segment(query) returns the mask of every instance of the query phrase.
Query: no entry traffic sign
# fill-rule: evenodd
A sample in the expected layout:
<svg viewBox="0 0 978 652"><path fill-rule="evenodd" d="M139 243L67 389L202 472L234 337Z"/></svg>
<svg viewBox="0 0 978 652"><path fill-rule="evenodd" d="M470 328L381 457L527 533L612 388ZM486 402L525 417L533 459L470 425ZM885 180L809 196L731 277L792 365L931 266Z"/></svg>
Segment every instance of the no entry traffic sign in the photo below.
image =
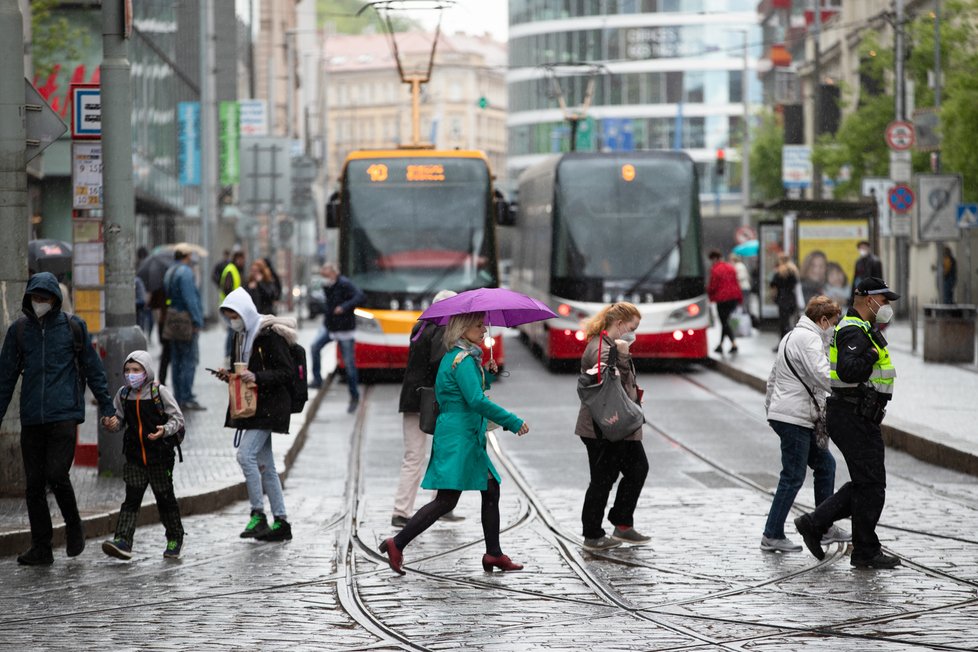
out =
<svg viewBox="0 0 978 652"><path fill-rule="evenodd" d="M915 197L913 190L908 184L897 184L888 191L887 195L889 207L896 213L905 213L910 211L914 205Z"/></svg>
<svg viewBox="0 0 978 652"><path fill-rule="evenodd" d="M915 143L915 135L912 123L904 121L892 121L888 125L885 131L885 139L889 148L895 151L905 151L911 149Z"/></svg>

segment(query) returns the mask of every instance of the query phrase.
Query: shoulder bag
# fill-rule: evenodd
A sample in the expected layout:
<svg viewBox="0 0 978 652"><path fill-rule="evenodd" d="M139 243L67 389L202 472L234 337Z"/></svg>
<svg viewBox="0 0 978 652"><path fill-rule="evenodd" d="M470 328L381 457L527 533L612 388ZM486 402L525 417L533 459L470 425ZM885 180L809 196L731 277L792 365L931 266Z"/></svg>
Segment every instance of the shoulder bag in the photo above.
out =
<svg viewBox="0 0 978 652"><path fill-rule="evenodd" d="M815 409L816 417L814 423L814 430L817 446L823 450L828 448L829 438L824 414L813 392L802 379L792 364L787 354L788 341L786 341L784 348L784 359L789 369L808 393ZM790 341L790 332L788 338Z"/></svg>
<svg viewBox="0 0 978 652"><path fill-rule="evenodd" d="M600 357L604 334L599 335L597 383L592 383L592 377L586 373L582 373L579 378L577 391L582 404L587 407L599 431L598 436L612 442L621 441L643 426L645 420L644 412L641 407L628 396L622 384L621 377L617 369L618 356L616 347L610 347L606 372L602 374Z"/></svg>

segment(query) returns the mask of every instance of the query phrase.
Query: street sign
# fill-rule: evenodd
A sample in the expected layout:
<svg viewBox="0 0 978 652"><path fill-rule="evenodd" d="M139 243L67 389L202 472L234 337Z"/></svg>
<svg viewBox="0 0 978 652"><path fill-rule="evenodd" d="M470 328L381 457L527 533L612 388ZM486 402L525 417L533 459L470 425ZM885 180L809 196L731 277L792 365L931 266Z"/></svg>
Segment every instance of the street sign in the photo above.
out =
<svg viewBox="0 0 978 652"><path fill-rule="evenodd" d="M188 186L199 186L201 181L201 150L200 127L200 102L178 102L177 112L178 128L178 148L179 180L181 185Z"/></svg>
<svg viewBox="0 0 978 652"><path fill-rule="evenodd" d="M101 113L100 84L70 84L72 103L72 119L71 123L72 139L97 139L101 137Z"/></svg>
<svg viewBox="0 0 978 652"><path fill-rule="evenodd" d="M239 114L240 136L266 136L268 133L268 122L267 105L264 100L257 100L250 99L246 100L239 100Z"/></svg>
<svg viewBox="0 0 978 652"><path fill-rule="evenodd" d="M742 244L751 240L757 240L757 235L755 231L751 226L743 225L738 227L735 231L734 237L737 244Z"/></svg>
<svg viewBox="0 0 978 652"><path fill-rule="evenodd" d="M803 145L784 145L782 155L782 178L784 187L790 189L804 189L811 186L813 177L813 169L811 159L811 148Z"/></svg>
<svg viewBox="0 0 978 652"><path fill-rule="evenodd" d="M885 132L885 139L889 148L896 151L905 151L910 149L914 146L915 140L915 136L913 126L910 122L902 121L892 121L887 126Z"/></svg>
<svg viewBox="0 0 978 652"><path fill-rule="evenodd" d="M913 190L909 185L901 183L890 188L887 195L889 207L896 213L908 213L913 207L915 200L915 196Z"/></svg>
<svg viewBox="0 0 978 652"><path fill-rule="evenodd" d="M935 241L956 240L960 239L960 231L957 225L957 206L961 201L962 184L961 177L957 175L919 175L918 237L919 241Z"/></svg>
<svg viewBox="0 0 978 652"><path fill-rule="evenodd" d="M892 180L884 178L877 178L863 177L861 185L861 196L866 197L872 197L876 202L878 210L878 218L879 234L886 237L893 235L892 230L892 211L889 205L887 196L888 190L895 184Z"/></svg>
<svg viewBox="0 0 978 652"><path fill-rule="evenodd" d="M978 204L957 204L957 224L958 228L978 228Z"/></svg>
<svg viewBox="0 0 978 652"><path fill-rule="evenodd" d="M72 144L72 179L73 193L72 208L82 210L102 208L102 146L100 142L77 142Z"/></svg>
<svg viewBox="0 0 978 652"><path fill-rule="evenodd" d="M37 156L47 147L61 136L68 128L53 109L48 104L33 85L25 77L25 102L26 124L26 161L30 161Z"/></svg>

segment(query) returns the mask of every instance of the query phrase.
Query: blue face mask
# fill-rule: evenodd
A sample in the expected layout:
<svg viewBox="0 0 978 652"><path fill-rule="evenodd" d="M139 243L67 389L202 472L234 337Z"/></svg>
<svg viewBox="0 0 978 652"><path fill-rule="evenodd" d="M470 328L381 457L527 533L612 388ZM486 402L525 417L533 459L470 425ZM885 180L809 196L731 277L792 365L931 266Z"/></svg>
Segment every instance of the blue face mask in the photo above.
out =
<svg viewBox="0 0 978 652"><path fill-rule="evenodd" d="M126 378L128 383L130 387L137 388L142 385L146 378L146 372L141 372L139 373L130 373L126 374Z"/></svg>

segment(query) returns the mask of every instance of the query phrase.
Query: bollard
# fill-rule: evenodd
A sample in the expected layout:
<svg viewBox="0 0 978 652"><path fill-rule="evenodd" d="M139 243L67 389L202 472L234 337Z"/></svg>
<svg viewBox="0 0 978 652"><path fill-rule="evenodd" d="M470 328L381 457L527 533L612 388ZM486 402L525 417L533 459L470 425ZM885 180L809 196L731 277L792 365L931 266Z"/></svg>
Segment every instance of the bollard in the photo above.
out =
<svg viewBox="0 0 978 652"><path fill-rule="evenodd" d="M104 328L97 336L97 347L105 369L110 394L114 396L116 392L125 382L123 367L128 354L136 350L147 350L147 340L142 330L137 326ZM122 449L123 435L122 431L110 432L99 423L98 432L98 475L121 476L124 462Z"/></svg>

